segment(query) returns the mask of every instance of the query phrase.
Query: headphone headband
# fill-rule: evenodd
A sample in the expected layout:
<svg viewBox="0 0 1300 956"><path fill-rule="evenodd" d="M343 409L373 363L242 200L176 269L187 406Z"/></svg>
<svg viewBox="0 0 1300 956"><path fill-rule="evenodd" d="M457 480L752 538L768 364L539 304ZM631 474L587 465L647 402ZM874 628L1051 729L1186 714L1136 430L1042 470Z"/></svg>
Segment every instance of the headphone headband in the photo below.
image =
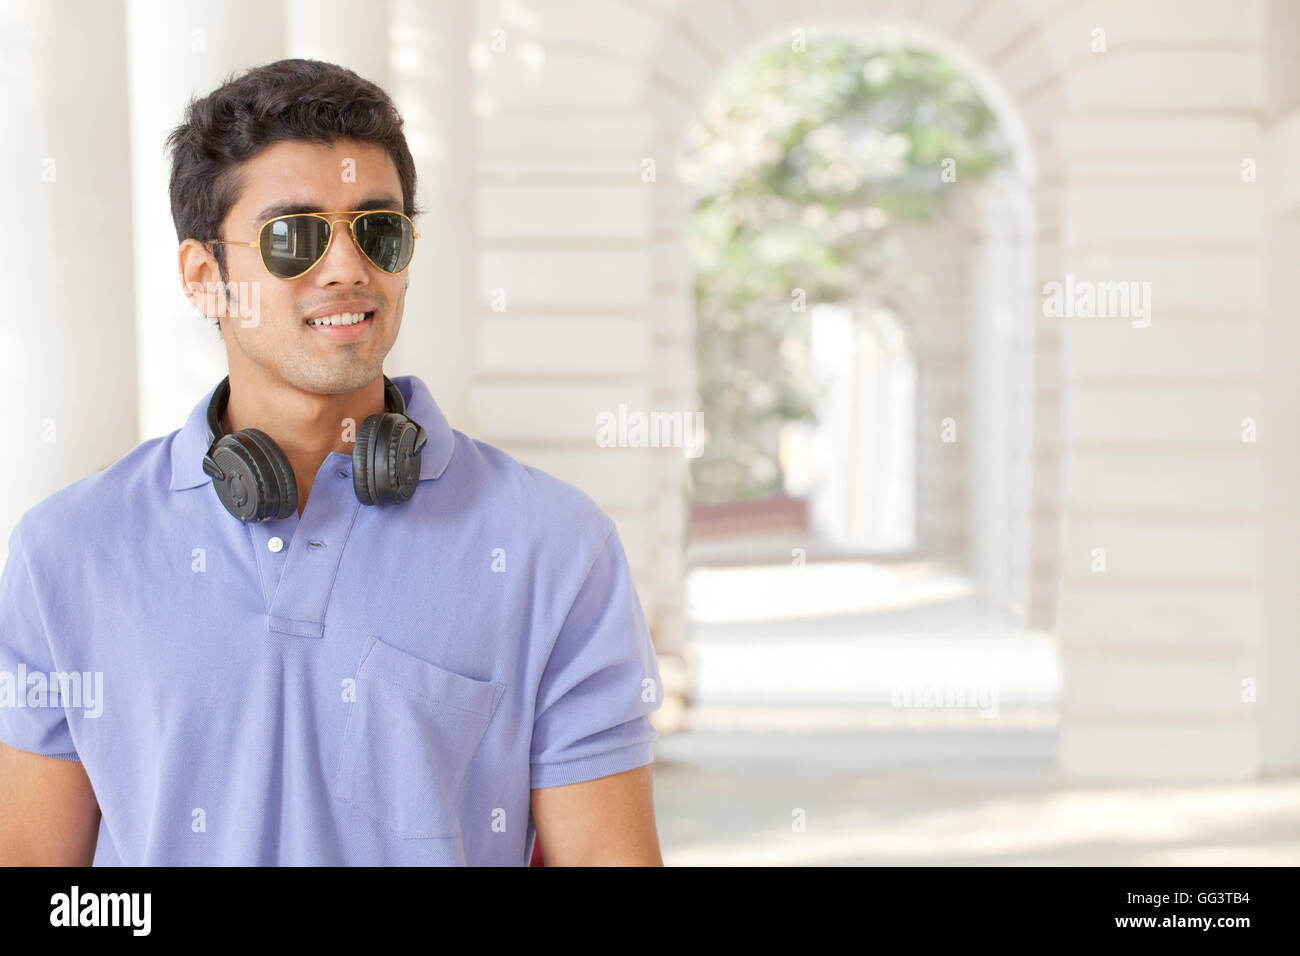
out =
<svg viewBox="0 0 1300 956"><path fill-rule="evenodd" d="M217 440L220 427L220 418L227 406L230 393L229 377L227 374L218 385L209 404L206 415L209 447ZM405 414L405 403L400 389L384 374L386 411Z"/></svg>

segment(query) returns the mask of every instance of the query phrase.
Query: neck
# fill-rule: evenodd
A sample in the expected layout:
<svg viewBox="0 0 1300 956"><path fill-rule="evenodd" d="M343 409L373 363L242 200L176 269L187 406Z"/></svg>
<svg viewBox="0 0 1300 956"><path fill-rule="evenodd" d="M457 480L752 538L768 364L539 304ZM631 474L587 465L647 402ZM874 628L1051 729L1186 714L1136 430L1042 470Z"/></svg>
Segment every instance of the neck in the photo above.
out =
<svg viewBox="0 0 1300 956"><path fill-rule="evenodd" d="M298 511L301 515L316 474L328 454L335 452L351 457L357 429L367 416L386 411L383 375L357 389L333 394L315 394L278 379L239 377L232 371L230 382L230 395L221 423L224 432L229 433L251 427L264 432L272 438L290 461L298 488Z"/></svg>

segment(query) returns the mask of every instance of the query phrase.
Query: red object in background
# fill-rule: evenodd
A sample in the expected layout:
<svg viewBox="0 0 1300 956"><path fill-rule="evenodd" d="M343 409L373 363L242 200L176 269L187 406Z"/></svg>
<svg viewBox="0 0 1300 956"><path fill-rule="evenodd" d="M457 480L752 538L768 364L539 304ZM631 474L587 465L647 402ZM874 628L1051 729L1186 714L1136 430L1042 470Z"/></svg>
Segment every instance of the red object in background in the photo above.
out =
<svg viewBox="0 0 1300 956"><path fill-rule="evenodd" d="M539 867L544 866L540 845L540 841L535 839L532 856L529 866L532 867Z"/></svg>
<svg viewBox="0 0 1300 956"><path fill-rule="evenodd" d="M784 494L774 494L763 498L712 505L692 503L690 507L690 537L697 540L721 538L736 535L791 532L805 535L809 529L808 506L805 499L791 497Z"/></svg>

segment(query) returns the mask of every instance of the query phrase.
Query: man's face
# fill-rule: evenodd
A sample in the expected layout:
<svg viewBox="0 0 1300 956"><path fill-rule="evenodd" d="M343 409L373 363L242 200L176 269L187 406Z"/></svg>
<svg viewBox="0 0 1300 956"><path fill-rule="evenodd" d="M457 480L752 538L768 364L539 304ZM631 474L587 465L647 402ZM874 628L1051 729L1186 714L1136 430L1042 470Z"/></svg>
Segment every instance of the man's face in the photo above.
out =
<svg viewBox="0 0 1300 956"><path fill-rule="evenodd" d="M316 394L331 394L358 389L381 375L383 360L395 342L401 323L408 274L392 275L374 266L358 248L342 215L330 215L336 227L324 257L304 275L286 281L268 273L256 248L226 245L227 281L234 284L236 303L244 306L220 319L232 367L254 365L261 374ZM221 239L254 241L270 207L292 203L292 211L346 211L370 208L404 209L403 196L396 169L387 151L373 144L342 140L330 146L288 140L268 147L243 165L243 191L222 225ZM355 300L361 304L355 311L373 311L373 315L355 329L320 328L307 323L307 315ZM254 283L258 293L256 321L245 317Z"/></svg>

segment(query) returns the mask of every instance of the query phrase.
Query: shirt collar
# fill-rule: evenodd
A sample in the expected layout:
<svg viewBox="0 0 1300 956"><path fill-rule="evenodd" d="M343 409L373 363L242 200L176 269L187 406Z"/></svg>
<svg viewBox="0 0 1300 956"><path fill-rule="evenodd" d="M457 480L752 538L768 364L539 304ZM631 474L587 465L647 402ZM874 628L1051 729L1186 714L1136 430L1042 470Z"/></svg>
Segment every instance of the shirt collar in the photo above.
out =
<svg viewBox="0 0 1300 956"><path fill-rule="evenodd" d="M421 452L420 481L439 478L453 455L455 438L451 427L422 380L413 375L389 376L401 393L406 404L406 414L425 429L429 439ZM208 449L206 414L208 405L218 385L214 384L194 407L183 427L176 432L171 448L171 491L181 490L212 482L202 468L202 459Z"/></svg>

